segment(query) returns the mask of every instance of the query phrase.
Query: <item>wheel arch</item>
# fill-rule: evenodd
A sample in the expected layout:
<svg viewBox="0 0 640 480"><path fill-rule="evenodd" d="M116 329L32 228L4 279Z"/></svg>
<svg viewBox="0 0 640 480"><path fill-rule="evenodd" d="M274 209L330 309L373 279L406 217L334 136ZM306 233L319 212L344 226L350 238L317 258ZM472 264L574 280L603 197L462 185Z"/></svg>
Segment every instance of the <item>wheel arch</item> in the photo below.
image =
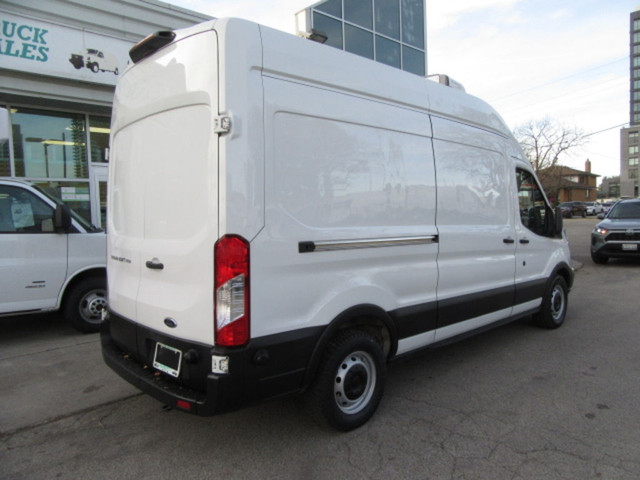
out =
<svg viewBox="0 0 640 480"><path fill-rule="evenodd" d="M574 279L574 270L571 266L564 262L562 262L556 266L549 277L549 281L553 281L554 278L559 275L563 277L566 283L569 290L572 288Z"/></svg>
<svg viewBox="0 0 640 480"><path fill-rule="evenodd" d="M381 345L385 358L389 359L394 355L397 349L397 330L391 318L385 310L378 306L370 304L364 304L351 307L340 314L326 327L317 342L310 357L309 364L305 376L304 385L308 386L313 380L316 375L319 365L328 344L338 332L348 329L358 329L366 332L373 336Z"/></svg>
<svg viewBox="0 0 640 480"><path fill-rule="evenodd" d="M61 290L58 301L58 309L63 307L69 294L77 284L91 277L103 277L106 279L106 267L92 267L74 273L74 275L70 276Z"/></svg>

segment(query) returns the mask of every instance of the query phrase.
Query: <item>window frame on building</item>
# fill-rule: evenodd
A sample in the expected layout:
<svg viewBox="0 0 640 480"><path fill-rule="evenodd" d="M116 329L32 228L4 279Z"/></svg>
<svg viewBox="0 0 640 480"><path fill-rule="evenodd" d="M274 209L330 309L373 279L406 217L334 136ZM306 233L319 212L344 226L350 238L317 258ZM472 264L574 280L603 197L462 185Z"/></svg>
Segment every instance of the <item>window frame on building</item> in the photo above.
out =
<svg viewBox="0 0 640 480"><path fill-rule="evenodd" d="M101 197L98 191L93 193L92 170L97 170L108 164L110 116L69 109L59 109L39 106L2 103L0 109L6 110L7 120L10 129L7 139L0 139L0 176L25 180L34 184L60 199L87 221L100 224L100 219L94 218L92 199ZM82 123L70 129L64 128L62 132L47 134L47 120L58 119L58 130L64 125L64 119ZM34 128L31 132L42 132L39 137L27 137L21 132L30 120L34 123ZM38 143L43 146L42 159L37 148ZM21 121L16 120L19 115Z"/></svg>

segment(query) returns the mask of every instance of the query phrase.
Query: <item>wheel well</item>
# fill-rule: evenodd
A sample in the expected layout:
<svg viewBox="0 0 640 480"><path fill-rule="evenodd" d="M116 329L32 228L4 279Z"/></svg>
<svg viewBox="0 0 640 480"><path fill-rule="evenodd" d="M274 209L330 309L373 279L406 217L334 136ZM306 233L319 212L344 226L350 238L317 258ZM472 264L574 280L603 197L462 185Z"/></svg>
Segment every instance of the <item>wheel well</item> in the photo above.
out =
<svg viewBox="0 0 640 480"><path fill-rule="evenodd" d="M552 278L558 275L562 276L566 283L568 288L571 289L573 284L573 277L574 279L573 270L567 265L563 265L558 267L552 276Z"/></svg>
<svg viewBox="0 0 640 480"><path fill-rule="evenodd" d="M311 356L305 379L305 385L309 384L315 376L321 359L330 340L340 332L349 329L356 329L364 331L376 339L382 348L385 358L390 358L397 349L397 335L394 325L389 316L383 309L373 305L360 305L349 309L338 316L328 325L317 343Z"/></svg>
<svg viewBox="0 0 640 480"><path fill-rule="evenodd" d="M60 304L60 306L63 306L67 299L69 294L74 288L78 284L84 281L89 278L96 277L102 277L106 278L106 268L95 268L89 270L83 271L79 273L70 280L65 287L63 293Z"/></svg>

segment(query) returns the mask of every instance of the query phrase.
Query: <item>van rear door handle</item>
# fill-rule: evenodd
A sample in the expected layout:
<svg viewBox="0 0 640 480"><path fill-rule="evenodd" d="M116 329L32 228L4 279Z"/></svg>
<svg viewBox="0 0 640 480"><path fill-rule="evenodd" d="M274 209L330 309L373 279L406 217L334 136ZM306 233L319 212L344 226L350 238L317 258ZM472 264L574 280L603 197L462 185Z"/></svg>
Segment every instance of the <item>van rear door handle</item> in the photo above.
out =
<svg viewBox="0 0 640 480"><path fill-rule="evenodd" d="M155 258L151 260L146 262L146 267L150 269L153 269L160 270L164 269L164 264L160 262L157 258Z"/></svg>
<svg viewBox="0 0 640 480"><path fill-rule="evenodd" d="M511 244L515 243L515 240L513 238L509 237L503 239L503 243L507 244Z"/></svg>

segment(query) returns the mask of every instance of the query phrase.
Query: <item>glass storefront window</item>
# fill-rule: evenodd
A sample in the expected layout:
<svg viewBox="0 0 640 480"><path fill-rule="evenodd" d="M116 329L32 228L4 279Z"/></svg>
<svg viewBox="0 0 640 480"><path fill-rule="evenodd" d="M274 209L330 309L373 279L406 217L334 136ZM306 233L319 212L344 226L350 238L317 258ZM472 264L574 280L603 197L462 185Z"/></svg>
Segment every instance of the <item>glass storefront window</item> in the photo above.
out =
<svg viewBox="0 0 640 480"><path fill-rule="evenodd" d="M325 44L337 48L342 49L343 45L342 32L342 22L318 13L314 11L313 18L313 24L315 29L325 33L328 37Z"/></svg>
<svg viewBox="0 0 640 480"><path fill-rule="evenodd" d="M373 9L371 0L344 0L344 19L349 22L363 27L372 31L373 25Z"/></svg>
<svg viewBox="0 0 640 480"><path fill-rule="evenodd" d="M365 30L346 24L345 25L345 50L370 59L374 59L373 44L373 34Z"/></svg>
<svg viewBox="0 0 640 480"><path fill-rule="evenodd" d="M323 12L336 17L342 17L342 0L328 0L321 4L316 6L316 9Z"/></svg>
<svg viewBox="0 0 640 480"><path fill-rule="evenodd" d="M69 207L87 221L91 223L91 212L90 201L89 182L62 182L53 181L49 182L32 182L51 196L59 198Z"/></svg>
<svg viewBox="0 0 640 480"><path fill-rule="evenodd" d="M375 32L395 39L400 40L400 17L399 4L398 0L391 0L393 1L379 2L375 2Z"/></svg>
<svg viewBox="0 0 640 480"><path fill-rule="evenodd" d="M425 74L425 58L424 53L418 50L402 45L402 54L403 62L402 66L403 70L422 76L426 75Z"/></svg>
<svg viewBox="0 0 640 480"><path fill-rule="evenodd" d="M9 136L11 131L9 113L7 107L0 106L0 176L11 176L9 144Z"/></svg>
<svg viewBox="0 0 640 480"><path fill-rule="evenodd" d="M47 112L29 109L17 108L12 115L15 175L19 177L48 178L88 178L88 165L86 153L86 144L85 121L84 115L68 113Z"/></svg>
<svg viewBox="0 0 640 480"><path fill-rule="evenodd" d="M309 8L306 12L311 11L311 24L314 29L325 33L329 37L325 44L337 48L419 75L424 77L426 70L425 34L425 0L327 0ZM306 16L303 29L307 29Z"/></svg>
<svg viewBox="0 0 640 480"><path fill-rule="evenodd" d="M401 55L400 44L380 36L376 35L375 41L376 61L398 68L400 68L401 62L400 53Z"/></svg>
<svg viewBox="0 0 640 480"><path fill-rule="evenodd" d="M90 161L93 162L104 163L108 162L109 154L110 119L107 117L89 116L89 130L91 150Z"/></svg>
<svg viewBox="0 0 640 480"><path fill-rule="evenodd" d="M424 49L424 4L422 0L402 0L402 40L403 42L418 48Z"/></svg>

